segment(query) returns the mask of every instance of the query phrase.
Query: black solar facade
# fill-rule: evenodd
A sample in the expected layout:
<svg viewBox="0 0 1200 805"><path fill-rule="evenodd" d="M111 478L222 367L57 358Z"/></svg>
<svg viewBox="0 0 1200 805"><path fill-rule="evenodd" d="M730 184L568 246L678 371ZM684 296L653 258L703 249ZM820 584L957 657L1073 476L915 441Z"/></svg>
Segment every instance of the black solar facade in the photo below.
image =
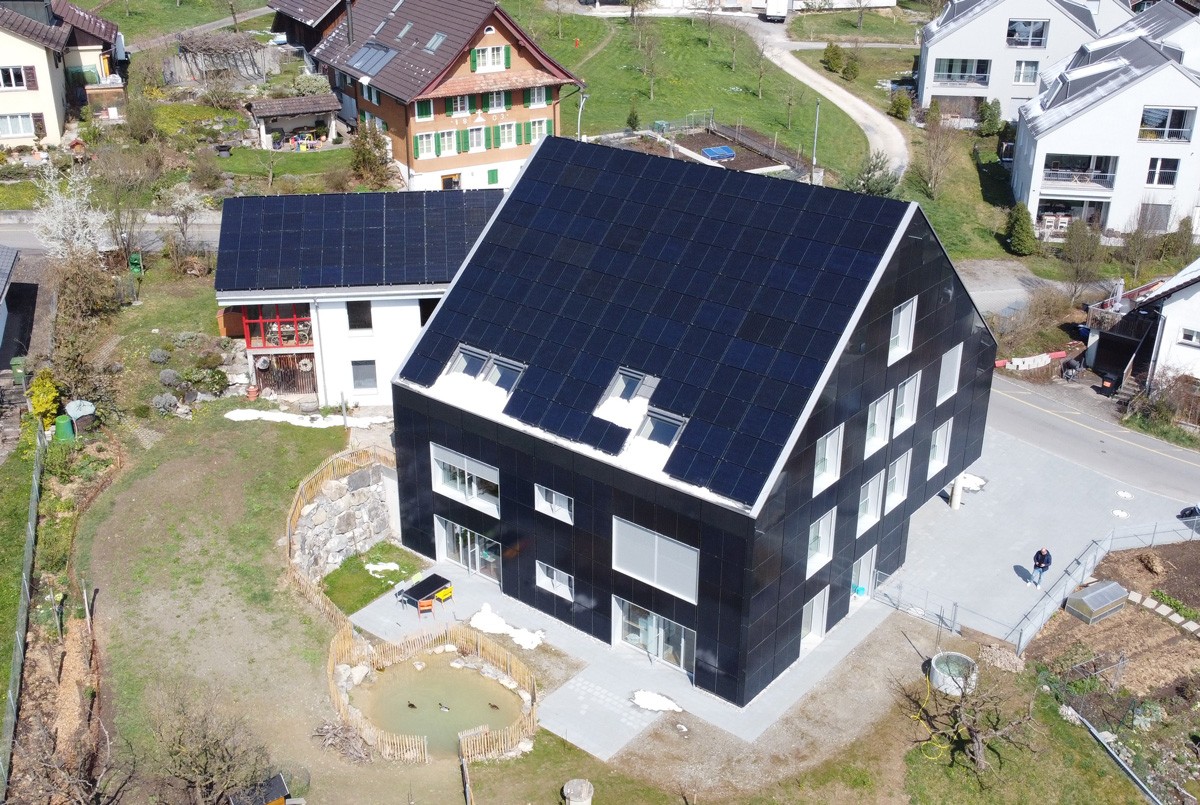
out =
<svg viewBox="0 0 1200 805"><path fill-rule="evenodd" d="M224 202L215 281L216 291L354 287L363 286L440 284L449 283L503 196L503 190L459 191L307 195L229 198Z"/></svg>
<svg viewBox="0 0 1200 805"><path fill-rule="evenodd" d="M906 204L551 137L542 145L476 251L470 268L448 294L400 375L426 387L436 380L460 341L527 365L504 413L556 435L614 454L619 452L630 431L591 415L621 365L660 378L650 405L689 419L664 469L669 475L749 505L757 498L906 211Z"/></svg>

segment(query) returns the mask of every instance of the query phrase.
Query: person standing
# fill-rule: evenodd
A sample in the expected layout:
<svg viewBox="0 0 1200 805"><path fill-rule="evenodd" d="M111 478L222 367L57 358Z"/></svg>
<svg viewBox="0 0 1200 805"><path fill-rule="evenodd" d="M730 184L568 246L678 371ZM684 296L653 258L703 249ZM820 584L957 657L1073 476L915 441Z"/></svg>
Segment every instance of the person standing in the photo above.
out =
<svg viewBox="0 0 1200 805"><path fill-rule="evenodd" d="M1034 556L1033 569L1030 578L1027 582L1027 586L1033 585L1040 589L1040 583L1045 572L1051 566L1052 556L1048 548L1044 547L1036 552Z"/></svg>

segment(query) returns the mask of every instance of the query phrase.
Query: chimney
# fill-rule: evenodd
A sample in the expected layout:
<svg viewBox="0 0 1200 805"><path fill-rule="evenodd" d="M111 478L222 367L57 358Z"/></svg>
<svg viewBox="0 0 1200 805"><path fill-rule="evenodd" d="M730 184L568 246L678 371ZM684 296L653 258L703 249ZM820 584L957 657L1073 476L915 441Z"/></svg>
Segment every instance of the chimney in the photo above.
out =
<svg viewBox="0 0 1200 805"><path fill-rule="evenodd" d="M354 34L352 14L352 0L346 0L347 32L347 36L348 44L352 45L354 41Z"/></svg>

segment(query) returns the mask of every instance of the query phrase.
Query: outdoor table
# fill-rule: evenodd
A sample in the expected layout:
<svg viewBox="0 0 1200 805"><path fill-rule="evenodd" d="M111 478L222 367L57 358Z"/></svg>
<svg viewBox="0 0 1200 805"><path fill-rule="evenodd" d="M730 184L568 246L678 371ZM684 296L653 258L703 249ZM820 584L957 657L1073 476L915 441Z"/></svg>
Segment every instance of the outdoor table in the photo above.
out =
<svg viewBox="0 0 1200 805"><path fill-rule="evenodd" d="M406 589L397 591L396 598L402 602L410 602L415 606L418 601L431 599L440 591L451 585L451 581L437 574L433 574Z"/></svg>

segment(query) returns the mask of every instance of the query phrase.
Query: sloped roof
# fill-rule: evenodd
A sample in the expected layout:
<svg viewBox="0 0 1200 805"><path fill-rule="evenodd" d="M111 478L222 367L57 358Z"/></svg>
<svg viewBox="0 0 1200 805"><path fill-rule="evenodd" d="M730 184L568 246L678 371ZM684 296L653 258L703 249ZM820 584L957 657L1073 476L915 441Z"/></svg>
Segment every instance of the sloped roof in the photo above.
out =
<svg viewBox="0 0 1200 805"><path fill-rule="evenodd" d="M437 284L449 282L503 195L503 190L472 190L228 198L224 201L215 280L216 292L257 290Z"/></svg>
<svg viewBox="0 0 1200 805"><path fill-rule="evenodd" d="M19 251L14 248L0 245L0 304L2 304L11 280L12 273L19 255Z"/></svg>
<svg viewBox="0 0 1200 805"><path fill-rule="evenodd" d="M1136 309L1143 309L1155 305L1179 291L1193 286L1200 283L1200 260L1197 260L1179 271L1175 276L1167 280L1150 296L1138 305Z"/></svg>
<svg viewBox="0 0 1200 805"><path fill-rule="evenodd" d="M268 0L268 7L302 23L310 27L315 26L339 5L344 0Z"/></svg>
<svg viewBox="0 0 1200 805"><path fill-rule="evenodd" d="M65 0L52 0L52 9L67 25L86 32L111 45L116 41L118 26L114 23L85 10Z"/></svg>
<svg viewBox="0 0 1200 805"><path fill-rule="evenodd" d="M1098 39L1081 47L1066 63L1057 63L1053 69L1062 68L1046 91L1020 108L1032 136L1041 136L1160 70L1176 68L1200 86L1196 75L1179 64L1179 51L1160 47L1158 40L1187 24L1195 24L1195 18L1170 2L1161 2Z"/></svg>
<svg viewBox="0 0 1200 805"><path fill-rule="evenodd" d="M352 10L312 52L314 58L356 78L369 77L371 85L406 104L420 97L441 97L431 93L437 82L476 38L489 16L495 13L499 23L509 28L517 42L528 50L559 83L578 83L577 79L543 52L493 0L358 0ZM533 71L514 70L501 73L517 83L500 88L513 89L531 85L520 81L522 76ZM539 85L555 83L539 71Z"/></svg>
<svg viewBox="0 0 1200 805"><path fill-rule="evenodd" d="M619 455L631 431L593 414L621 366L659 379L648 404L687 420L661 469L667 477L750 507L760 495L847 330L853 326L862 301L915 205L552 137L541 141L399 372L398 382L432 387L461 342L527 366L501 412L514 423L610 456Z"/></svg>
<svg viewBox="0 0 1200 805"><path fill-rule="evenodd" d="M41 22L7 8L0 7L0 28L36 44L60 52L64 49L71 34L71 27L62 24L59 19L52 25Z"/></svg>
<svg viewBox="0 0 1200 805"><path fill-rule="evenodd" d="M960 28L989 9L1001 4L1006 0L950 0L940 16L926 25L922 33L924 42L931 44L955 30ZM1087 6L1072 0L1049 0L1050 4L1054 5L1069 18L1094 35L1098 32L1095 17Z"/></svg>
<svg viewBox="0 0 1200 805"><path fill-rule="evenodd" d="M341 107L338 98L332 92L323 94L284 98L261 98L250 101L247 105L253 115L260 118L267 117L299 115L338 111Z"/></svg>

